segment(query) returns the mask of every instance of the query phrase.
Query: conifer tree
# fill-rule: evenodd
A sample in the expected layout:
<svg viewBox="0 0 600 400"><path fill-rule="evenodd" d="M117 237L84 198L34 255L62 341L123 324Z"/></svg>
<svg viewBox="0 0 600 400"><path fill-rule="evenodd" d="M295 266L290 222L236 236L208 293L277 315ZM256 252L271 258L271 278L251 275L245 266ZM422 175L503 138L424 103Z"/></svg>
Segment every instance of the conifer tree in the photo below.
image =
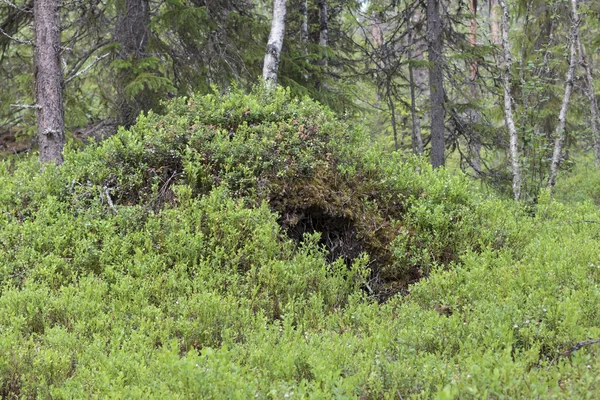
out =
<svg viewBox="0 0 600 400"><path fill-rule="evenodd" d="M59 164L63 162L63 149L65 140L64 127L64 109L62 92L63 88L63 79L60 58L61 45L60 40L60 0L35 0L33 9L35 37L34 49L35 71L35 84L37 119L37 128L39 148L39 158L41 163L52 162Z"/></svg>

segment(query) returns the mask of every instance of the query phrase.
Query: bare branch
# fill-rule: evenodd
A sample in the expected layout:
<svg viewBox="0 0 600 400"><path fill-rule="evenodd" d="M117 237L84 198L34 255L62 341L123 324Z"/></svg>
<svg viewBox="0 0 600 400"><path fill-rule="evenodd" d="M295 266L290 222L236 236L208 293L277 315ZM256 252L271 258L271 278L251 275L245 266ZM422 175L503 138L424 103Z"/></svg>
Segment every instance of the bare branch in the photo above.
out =
<svg viewBox="0 0 600 400"><path fill-rule="evenodd" d="M94 61L87 66L86 67L70 77L66 79L65 79L64 83L65 85L72 80L84 74L90 69L97 63L101 60L110 55L110 53L106 53L103 55L95 58Z"/></svg>
<svg viewBox="0 0 600 400"><path fill-rule="evenodd" d="M37 104L28 105L26 104L11 104L10 107L12 107L22 109L38 109L41 107Z"/></svg>
<svg viewBox="0 0 600 400"><path fill-rule="evenodd" d="M29 41L30 40L25 40L14 37L5 32L1 27L0 29L0 33L7 37L8 38L18 43L23 44L29 45L33 45L33 42ZM1 0L4 1L6 0Z"/></svg>
<svg viewBox="0 0 600 400"><path fill-rule="evenodd" d="M6 4L10 6L23 12L29 13L33 13L31 12L33 11L25 9L20 7L13 3L8 0L0 0L1 1Z"/></svg>

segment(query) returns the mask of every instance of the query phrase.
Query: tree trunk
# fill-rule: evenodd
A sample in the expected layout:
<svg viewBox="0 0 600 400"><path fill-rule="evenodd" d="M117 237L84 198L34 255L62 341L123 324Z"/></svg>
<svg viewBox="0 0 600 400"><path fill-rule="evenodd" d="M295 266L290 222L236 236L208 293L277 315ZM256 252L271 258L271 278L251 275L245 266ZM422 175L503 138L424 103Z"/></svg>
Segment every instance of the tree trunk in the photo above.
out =
<svg viewBox="0 0 600 400"><path fill-rule="evenodd" d="M327 47L328 43L328 9L326 0L319 0L318 3L319 12L320 20L319 45L323 47Z"/></svg>
<svg viewBox="0 0 600 400"><path fill-rule="evenodd" d="M503 52L503 67L502 78L504 93L504 100L505 122L509 132L510 140L510 153L512 166L513 180L512 184L515 201L519 202L521 193L521 179L518 152L518 138L513 116L513 102L510 90L512 57L511 52L510 43L508 39L509 21L509 15L508 8L506 4L506 0L498 0L502 9L501 37Z"/></svg>
<svg viewBox="0 0 600 400"><path fill-rule="evenodd" d="M431 162L433 167L439 167L444 165L445 161L444 151L445 151L444 123L445 119L442 61L442 47L440 9L440 0L427 0L427 31L429 71L431 119Z"/></svg>
<svg viewBox="0 0 600 400"><path fill-rule="evenodd" d="M280 55L283 44L285 28L286 0L274 0L273 11L273 17L266 51L264 60L263 71L263 79L266 83L268 87L273 87L277 84L279 63L280 63Z"/></svg>
<svg viewBox="0 0 600 400"><path fill-rule="evenodd" d="M60 0L34 0L34 19L35 41L34 53L35 75L35 87L37 107L37 124L39 148L39 158L41 163L52 162L60 165L63 161L63 151L65 139L64 132L64 110L62 94L63 79L60 61Z"/></svg>
<svg viewBox="0 0 600 400"><path fill-rule="evenodd" d="M119 16L117 17L114 35L116 41L121 47L119 54L119 58L123 60L133 60L146 57L146 47L149 37L150 9L148 0L127 0L121 1L119 9ZM131 79L131 71L123 71L119 73L118 79L117 92L122 103L119 105L120 119L119 124L127 127L133 124L141 111L147 111L150 107L150 99L144 97L144 93L140 93L135 99L128 99L124 90Z"/></svg>
<svg viewBox="0 0 600 400"><path fill-rule="evenodd" d="M597 100L594 91L594 85L592 71L586 55L585 47L582 46L578 36L578 47L582 65L586 73L586 84L585 88L590 104L590 110L592 130L594 148L595 164L596 166L600 165L600 114L598 108Z"/></svg>
<svg viewBox="0 0 600 400"><path fill-rule="evenodd" d="M300 37L301 43L306 44L308 41L309 36L308 25L308 4L307 0L301 0L300 3L301 26L301 33ZM305 47L305 52L307 51Z"/></svg>
<svg viewBox="0 0 600 400"><path fill-rule="evenodd" d="M411 141L414 154L419 155L423 154L423 143L420 126L420 119L417 115L416 108L415 82L413 68L410 62L413 58L413 53L414 39L412 33L411 19L409 15L407 15L406 22L407 22L408 40L408 51L409 65L408 63L411 104L411 114L412 130Z"/></svg>
<svg viewBox="0 0 600 400"><path fill-rule="evenodd" d="M491 41L493 45L500 45L501 43L500 30L499 25L500 27L500 18L499 14L501 11L497 0L490 0L490 23L491 37Z"/></svg>
<svg viewBox="0 0 600 400"><path fill-rule="evenodd" d="M578 40L578 28L579 20L577 6L577 0L571 0L572 10L572 20L569 38L569 45L570 51L568 68L565 80L565 89L555 133L555 144L550 169L549 179L546 188L552 188L555 184L559 166L561 159L562 149L565 137L565 128L566 120L573 84L574 73L576 61L576 44Z"/></svg>
<svg viewBox="0 0 600 400"><path fill-rule="evenodd" d="M474 48L477 43L477 22L476 18L477 14L477 0L470 0L470 10L471 14L470 27L469 44ZM478 63L476 59L471 62L471 81L475 81L478 73Z"/></svg>
<svg viewBox="0 0 600 400"><path fill-rule="evenodd" d="M472 167L477 174L481 174L481 158L480 154L481 150L481 139L478 133L475 129L471 129L471 137L469 141L470 163ZM471 21L470 24L470 44L474 49L477 44L477 0L470 0ZM476 81L478 74L478 61L474 59L471 63L471 75L469 84L472 100L471 98L471 103L475 103L477 98L479 97L479 92ZM479 122L480 116L478 111L474 106L469 111L469 117L471 126L474 127Z"/></svg>
<svg viewBox="0 0 600 400"><path fill-rule="evenodd" d="M326 48L328 45L328 9L326 0L319 0L318 3L320 23L319 40L319 44L322 48ZM327 66L328 62L326 52L321 61L322 65Z"/></svg>

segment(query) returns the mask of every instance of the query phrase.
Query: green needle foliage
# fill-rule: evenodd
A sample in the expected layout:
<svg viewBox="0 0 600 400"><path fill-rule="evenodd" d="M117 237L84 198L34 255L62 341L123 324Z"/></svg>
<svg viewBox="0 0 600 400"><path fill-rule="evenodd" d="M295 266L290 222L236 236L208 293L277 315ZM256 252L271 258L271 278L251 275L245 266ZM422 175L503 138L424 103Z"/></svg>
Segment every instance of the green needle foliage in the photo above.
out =
<svg viewBox="0 0 600 400"><path fill-rule="evenodd" d="M282 88L270 93L256 87L250 95L235 89L223 96L192 96L165 104L165 115L142 115L135 126L82 151L67 149L64 165L41 168L34 159L10 160L0 163L0 395L4 398L399 398L596 398L599 392L599 345L586 341L600 337L600 254L598 243L600 212L591 202L561 204L542 191L536 208L525 209L480 191L464 176L430 168L426 161L381 153L364 139L359 126L348 127L330 112L309 99L295 99Z"/></svg>

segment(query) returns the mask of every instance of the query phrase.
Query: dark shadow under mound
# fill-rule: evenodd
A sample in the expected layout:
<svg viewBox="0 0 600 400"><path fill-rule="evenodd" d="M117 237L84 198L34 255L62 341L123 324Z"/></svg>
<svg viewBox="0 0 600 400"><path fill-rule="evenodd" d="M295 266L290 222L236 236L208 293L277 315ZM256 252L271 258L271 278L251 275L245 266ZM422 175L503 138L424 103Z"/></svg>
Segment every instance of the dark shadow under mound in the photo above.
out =
<svg viewBox="0 0 600 400"><path fill-rule="evenodd" d="M402 205L381 198L380 189L356 177L346 180L333 169L326 169L307 177L291 180L280 180L276 182L270 182L270 207L280 215L279 223L291 238L300 243L304 235L318 232L321 238L320 243L328 250L330 262L342 258L347 266L364 253L368 254L371 276L365 288L377 301L383 301L406 288L409 282L418 276L417 270L399 274L391 245L394 239L403 228L399 218L403 212Z"/></svg>
<svg viewBox="0 0 600 400"><path fill-rule="evenodd" d="M353 221L345 217L335 216L329 215L325 210L314 207L310 207L305 210L289 210L284 214L280 220L280 224L286 229L288 236L298 242L302 241L304 234L309 234L317 232L321 235L320 243L328 250L330 263L339 258L343 258L347 265L367 250L365 243L359 239Z"/></svg>

